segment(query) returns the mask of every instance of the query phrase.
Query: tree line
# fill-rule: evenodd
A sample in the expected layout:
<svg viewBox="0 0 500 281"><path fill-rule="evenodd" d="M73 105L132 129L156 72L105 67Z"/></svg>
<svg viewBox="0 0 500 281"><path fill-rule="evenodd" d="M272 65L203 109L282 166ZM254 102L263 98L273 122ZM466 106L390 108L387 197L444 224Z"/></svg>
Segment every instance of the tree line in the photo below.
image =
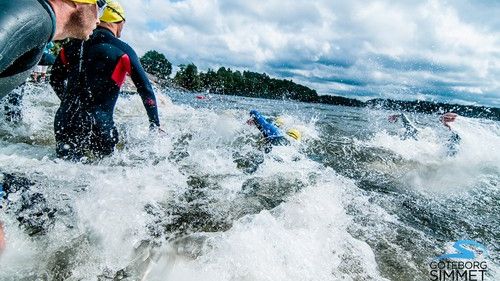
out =
<svg viewBox="0 0 500 281"><path fill-rule="evenodd" d="M236 95L252 97L276 99L289 99L307 102L313 102L318 99L318 95L316 91L305 86L297 84L290 80L284 80L272 78L266 74L247 71L242 72L238 70L234 71L229 68L221 67L217 70L209 69L205 72L199 71L197 66L192 63L179 65L179 69L171 80L170 76L172 73L172 65L164 55L156 51L148 51L141 59L144 69L148 72L162 79L169 79L176 86L180 87L189 91L202 92L208 91L209 93L231 95Z"/></svg>

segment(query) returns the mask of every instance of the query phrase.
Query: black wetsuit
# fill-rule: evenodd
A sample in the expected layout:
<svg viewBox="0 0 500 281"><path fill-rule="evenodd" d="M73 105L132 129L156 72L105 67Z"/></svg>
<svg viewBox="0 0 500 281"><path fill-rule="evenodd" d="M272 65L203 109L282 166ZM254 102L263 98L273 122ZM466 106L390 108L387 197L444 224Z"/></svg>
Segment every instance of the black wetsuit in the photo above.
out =
<svg viewBox="0 0 500 281"><path fill-rule="evenodd" d="M461 138L456 132L452 131L450 136L447 142L447 155L451 157L456 156L456 155L459 151L460 148Z"/></svg>
<svg viewBox="0 0 500 281"><path fill-rule="evenodd" d="M51 41L55 33L55 15L49 3L45 0L0 0L0 99L22 84L30 74L33 67L37 65L43 54L46 44Z"/></svg>
<svg viewBox="0 0 500 281"><path fill-rule="evenodd" d="M407 114L401 114L401 118L403 125L405 128L405 132L402 137L404 140L412 138L412 139L417 140L418 133L418 129L414 126L406 115Z"/></svg>
<svg viewBox="0 0 500 281"><path fill-rule="evenodd" d="M145 106L151 127L160 126L154 91L141 65L138 57L131 47L114 36L110 30L98 26L88 41L74 40L65 45L57 58L52 70L51 84L61 101L61 105L56 114L54 125L57 147L57 152L60 157L76 160L81 158L88 151L95 155L103 156L112 153L118 140L118 136L113 119L113 111L126 74L130 75Z"/></svg>

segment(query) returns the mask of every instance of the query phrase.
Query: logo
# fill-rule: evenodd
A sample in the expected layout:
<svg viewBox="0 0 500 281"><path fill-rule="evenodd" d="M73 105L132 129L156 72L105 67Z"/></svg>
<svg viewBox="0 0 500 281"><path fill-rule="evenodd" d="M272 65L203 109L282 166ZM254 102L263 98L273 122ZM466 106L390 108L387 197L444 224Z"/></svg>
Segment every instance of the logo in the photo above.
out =
<svg viewBox="0 0 500 281"><path fill-rule="evenodd" d="M488 252L485 246L482 244L472 240L459 240L453 244L453 248L451 252L447 253L436 258L429 264L430 268L430 281L484 281L488 270L486 259L488 256Z"/></svg>

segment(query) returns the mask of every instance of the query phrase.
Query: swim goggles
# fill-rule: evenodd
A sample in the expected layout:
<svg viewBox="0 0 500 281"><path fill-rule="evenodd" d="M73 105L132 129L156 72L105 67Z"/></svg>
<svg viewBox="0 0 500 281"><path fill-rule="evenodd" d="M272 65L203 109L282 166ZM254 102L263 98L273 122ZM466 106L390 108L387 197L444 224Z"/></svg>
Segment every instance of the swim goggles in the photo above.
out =
<svg viewBox="0 0 500 281"><path fill-rule="evenodd" d="M96 5L97 3L98 9L98 18L100 18L103 14L107 6L107 1L105 0L97 0Z"/></svg>

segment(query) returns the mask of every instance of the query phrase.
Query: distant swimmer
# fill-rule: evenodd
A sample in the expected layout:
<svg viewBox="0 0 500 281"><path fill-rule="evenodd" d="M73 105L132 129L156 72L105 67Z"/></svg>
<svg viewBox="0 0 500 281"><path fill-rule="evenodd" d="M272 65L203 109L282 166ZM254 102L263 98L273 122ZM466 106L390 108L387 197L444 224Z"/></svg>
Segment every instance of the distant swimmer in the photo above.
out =
<svg viewBox="0 0 500 281"><path fill-rule="evenodd" d="M25 82L32 70L39 62L43 54L46 45L53 40L62 40L68 38L77 38L86 40L95 28L98 22L98 13L106 4L106 0L17 0L13 1L1 0L0 6L0 99Z"/></svg>
<svg viewBox="0 0 500 281"><path fill-rule="evenodd" d="M25 90L25 84L23 84L16 89L12 91L7 95L6 100L4 107L6 121L13 122L18 122L22 120L22 102ZM32 79L34 83L43 83L47 82L46 76L49 66L53 65L55 61L55 57L52 53L51 49L55 46L51 41L46 47L43 54L42 58L39 63L34 69L32 75Z"/></svg>
<svg viewBox="0 0 500 281"><path fill-rule="evenodd" d="M393 123L397 122L400 117L405 129L405 131L403 135L402 136L403 139L407 139L411 138L416 140L418 135L418 130L409 119L406 114L402 113L400 114L392 115L388 117L389 122Z"/></svg>
<svg viewBox="0 0 500 281"><path fill-rule="evenodd" d="M194 97L198 100L209 101L211 101L213 97L211 96L213 95L208 94L206 95L197 95Z"/></svg>
<svg viewBox="0 0 500 281"><path fill-rule="evenodd" d="M449 112L444 114L440 116L440 120L444 126L450 130L451 135L447 141L446 145L447 151L447 156L454 156L458 152L459 146L461 139L459 135L451 128L450 124L455 121L459 114ZM405 140L410 138L416 140L419 134L419 130L409 119L403 112L402 114L398 114L389 116L388 120L392 123L396 123L400 117L406 132L400 137Z"/></svg>
<svg viewBox="0 0 500 281"><path fill-rule="evenodd" d="M440 117L440 121L442 122L444 126L448 128L451 133L451 136L449 137L446 145L447 149L447 155L450 156L454 156L458 153L461 140L461 138L458 134L458 133L454 131L450 125L451 123L455 122L456 119L459 115L455 113L450 112L444 114Z"/></svg>
<svg viewBox="0 0 500 281"><path fill-rule="evenodd" d="M88 41L73 40L65 44L54 64L50 82L61 102L55 117L54 128L56 140L56 150L59 157L76 161L87 155L101 157L112 153L118 141L118 132L115 126L113 118L114 109L122 86L128 73L134 83L141 98L148 117L150 130L161 131L156 98L151 84L134 50L128 45L119 39L126 20L124 9L118 2L109 0L101 18L101 22Z"/></svg>
<svg viewBox="0 0 500 281"><path fill-rule="evenodd" d="M33 82L37 83L39 82L43 83L48 81L46 81L46 76L49 66L52 66L55 62L55 56L53 55L51 50L54 46L54 45L51 41L46 47L44 51L43 55L40 61L36 67L32 75L33 81Z"/></svg>
<svg viewBox="0 0 500 281"><path fill-rule="evenodd" d="M440 118L440 120L448 129L452 130L450 123L454 122L458 116L458 114L450 112L443 114Z"/></svg>
<svg viewBox="0 0 500 281"><path fill-rule="evenodd" d="M251 118L248 123L250 124L254 124L259 130L262 133L265 146L265 152L268 153L272 150L272 146L290 145L290 139L297 141L301 140L301 134L298 130L293 128L288 130L285 135L279 127L280 123L282 124L281 119L277 119L277 122L272 122L272 120L267 118L260 113L256 110L252 110L250 113Z"/></svg>
<svg viewBox="0 0 500 281"><path fill-rule="evenodd" d="M234 161L239 169L241 169L246 173L254 173L264 161L265 157L264 158L265 153L271 153L273 146L283 146L290 145L292 141L299 141L301 138L301 133L296 129L289 129L285 135L281 129L284 125L283 119L279 117L266 117L256 110L253 110L249 112L251 117L246 123L252 126L256 126L262 135L262 140L258 143L260 151L252 151L248 152L243 155L237 150L233 155Z"/></svg>

